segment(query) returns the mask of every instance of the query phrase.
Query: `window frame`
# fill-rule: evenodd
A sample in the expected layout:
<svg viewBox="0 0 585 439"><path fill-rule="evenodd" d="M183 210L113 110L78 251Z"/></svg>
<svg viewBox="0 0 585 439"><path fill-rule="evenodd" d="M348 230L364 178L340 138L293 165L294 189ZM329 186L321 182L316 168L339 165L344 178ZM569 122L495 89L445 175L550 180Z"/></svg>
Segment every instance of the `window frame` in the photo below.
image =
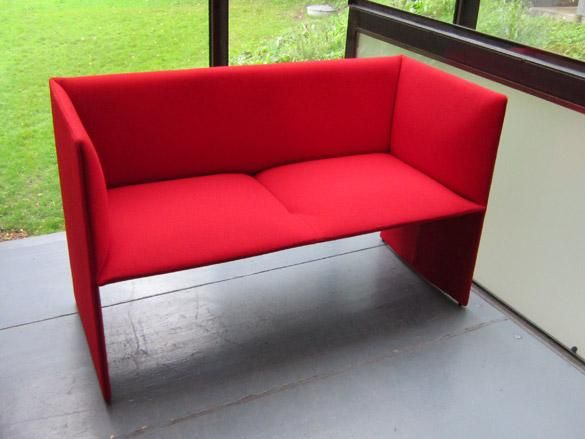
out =
<svg viewBox="0 0 585 439"><path fill-rule="evenodd" d="M443 22L366 0L349 0L349 14L346 41L346 58L357 57L358 36L362 33L408 50L415 52L548 100L585 114L585 62L489 35L483 34L463 25ZM479 0L463 0L456 3L454 20L464 23L470 24L470 10L474 8L479 10Z"/></svg>

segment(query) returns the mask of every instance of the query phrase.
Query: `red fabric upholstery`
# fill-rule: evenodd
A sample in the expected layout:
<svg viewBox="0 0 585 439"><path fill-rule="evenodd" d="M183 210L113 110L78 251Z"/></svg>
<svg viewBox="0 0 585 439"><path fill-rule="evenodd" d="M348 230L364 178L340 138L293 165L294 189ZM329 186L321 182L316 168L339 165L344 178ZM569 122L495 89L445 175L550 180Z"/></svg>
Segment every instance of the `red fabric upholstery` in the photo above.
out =
<svg viewBox="0 0 585 439"><path fill-rule="evenodd" d="M290 214L278 200L252 177L241 174L219 174L215 175L115 188L109 191L111 222L116 225L112 228L112 246L109 259L100 276L100 283L172 271L265 253L311 241L314 234L302 219Z"/></svg>
<svg viewBox="0 0 585 439"><path fill-rule="evenodd" d="M329 239L384 229L406 223L434 220L451 216L483 211L483 207L461 198L432 179L388 154L378 153L313 161L277 167L261 173L256 177L269 191L275 195L292 214L299 215L318 232L320 239Z"/></svg>
<svg viewBox="0 0 585 439"><path fill-rule="evenodd" d="M457 77L404 57L400 75L391 140L391 153L440 182L457 193L480 204L486 205L507 100L505 96L490 91Z"/></svg>
<svg viewBox="0 0 585 439"><path fill-rule="evenodd" d="M391 153L444 185L456 193L483 206L487 205L489 191L507 100L505 96L490 91L469 82L404 57L402 62L391 137ZM384 231L381 235L385 242L415 270L451 296L462 305L467 305L483 222L483 215L470 215L463 217L421 225L413 224Z"/></svg>
<svg viewBox="0 0 585 439"><path fill-rule="evenodd" d="M56 143L61 146L57 150L63 202L65 213L65 219L67 230L76 235L75 243L84 247L70 249L70 253L82 255L86 258L91 258L97 269L103 266L108 253L110 229L106 185L99 158L91 141L68 96L56 81L51 81L50 85L54 110L53 117ZM79 258L69 256L75 260Z"/></svg>
<svg viewBox="0 0 585 439"><path fill-rule="evenodd" d="M483 207L461 198L425 175L387 154L379 153L312 161L273 168L257 175L257 180L244 174L222 174L116 188L109 191L111 234L111 249L107 263L99 276L100 284L236 259L303 244L379 230L401 224L431 220L483 211Z"/></svg>
<svg viewBox="0 0 585 439"><path fill-rule="evenodd" d="M416 270L463 305L467 303L505 106L504 97L406 58L383 58L74 78L52 80L50 85L64 212L75 297L105 400L111 396L98 286L109 282L230 260L304 244L383 229L382 238Z"/></svg>
<svg viewBox="0 0 585 439"><path fill-rule="evenodd" d="M399 227L382 231L381 237L399 256L415 270L429 281L449 295L462 306L467 305L469 298L475 264L484 217L483 213L467 215L420 224L409 224Z"/></svg>
<svg viewBox="0 0 585 439"><path fill-rule="evenodd" d="M59 172L70 262L75 298L104 398L109 401L111 393L101 310L101 303L97 283L97 272L104 263L109 242L109 216L107 210L107 196L105 190L105 183L97 155L74 108L65 92L55 81L50 82L53 111L53 120L58 159ZM97 233L95 226L100 223L104 233Z"/></svg>
<svg viewBox="0 0 585 439"><path fill-rule="evenodd" d="M108 187L219 173L253 173L276 165L313 159L388 150L394 97L401 60L397 58L354 60L206 69L59 79L74 103L101 159ZM348 117L348 109L359 109Z"/></svg>

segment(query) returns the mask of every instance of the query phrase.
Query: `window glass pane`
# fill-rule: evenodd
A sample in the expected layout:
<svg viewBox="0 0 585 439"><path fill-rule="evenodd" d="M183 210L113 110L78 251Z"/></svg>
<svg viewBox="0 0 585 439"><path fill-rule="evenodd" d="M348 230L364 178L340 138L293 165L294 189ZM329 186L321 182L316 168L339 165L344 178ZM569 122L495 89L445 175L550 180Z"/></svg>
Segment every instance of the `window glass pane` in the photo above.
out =
<svg viewBox="0 0 585 439"><path fill-rule="evenodd" d="M63 220L53 137L48 86L48 78L55 76L71 76L206 66L208 62L208 0L0 0L0 191L0 230L23 230L29 234L47 233L63 229Z"/></svg>
<svg viewBox="0 0 585 439"><path fill-rule="evenodd" d="M452 22L454 14L455 0L374 0L374 2L404 10L408 12L414 13L447 22Z"/></svg>
<svg viewBox="0 0 585 439"><path fill-rule="evenodd" d="M479 16L477 29L482 32L585 61L585 19L580 18L576 12L585 13L585 0L534 0L530 2L523 0L481 0ZM581 10L578 6L579 1Z"/></svg>
<svg viewBox="0 0 585 439"><path fill-rule="evenodd" d="M251 64L339 58L343 58L347 23L347 1L340 0L325 2L312 2L316 4L327 4L332 7L331 11L323 10L321 16L313 16L308 13L306 0L230 0L230 64Z"/></svg>

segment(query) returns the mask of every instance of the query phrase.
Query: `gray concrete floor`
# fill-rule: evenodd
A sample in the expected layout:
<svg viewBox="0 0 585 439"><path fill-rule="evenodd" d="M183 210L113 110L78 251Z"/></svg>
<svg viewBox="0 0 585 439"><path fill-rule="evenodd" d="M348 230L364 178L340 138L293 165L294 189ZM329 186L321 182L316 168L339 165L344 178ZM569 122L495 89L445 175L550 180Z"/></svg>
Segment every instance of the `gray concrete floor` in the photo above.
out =
<svg viewBox="0 0 585 439"><path fill-rule="evenodd" d="M361 438L585 438L585 371L565 358L522 325L475 293L468 308L462 309L409 271L373 234L301 248L195 270L116 284L101 289L114 397L111 407L103 404L73 300L63 233L0 244L0 438Z"/></svg>

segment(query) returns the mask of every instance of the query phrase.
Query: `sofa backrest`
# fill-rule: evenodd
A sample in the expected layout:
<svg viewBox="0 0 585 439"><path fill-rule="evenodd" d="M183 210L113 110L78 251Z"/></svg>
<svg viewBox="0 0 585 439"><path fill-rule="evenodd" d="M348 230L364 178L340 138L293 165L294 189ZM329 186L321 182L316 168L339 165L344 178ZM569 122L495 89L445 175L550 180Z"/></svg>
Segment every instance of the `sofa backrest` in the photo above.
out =
<svg viewBox="0 0 585 439"><path fill-rule="evenodd" d="M56 79L71 99L99 155L108 187L216 173L255 173L276 165L336 156L389 151L391 125L401 57L386 58L362 59L205 69Z"/></svg>
<svg viewBox="0 0 585 439"><path fill-rule="evenodd" d="M460 195L479 204L486 204L487 200L507 101L505 96L407 57L403 57L399 82L396 94L396 108L392 125L391 153Z"/></svg>

